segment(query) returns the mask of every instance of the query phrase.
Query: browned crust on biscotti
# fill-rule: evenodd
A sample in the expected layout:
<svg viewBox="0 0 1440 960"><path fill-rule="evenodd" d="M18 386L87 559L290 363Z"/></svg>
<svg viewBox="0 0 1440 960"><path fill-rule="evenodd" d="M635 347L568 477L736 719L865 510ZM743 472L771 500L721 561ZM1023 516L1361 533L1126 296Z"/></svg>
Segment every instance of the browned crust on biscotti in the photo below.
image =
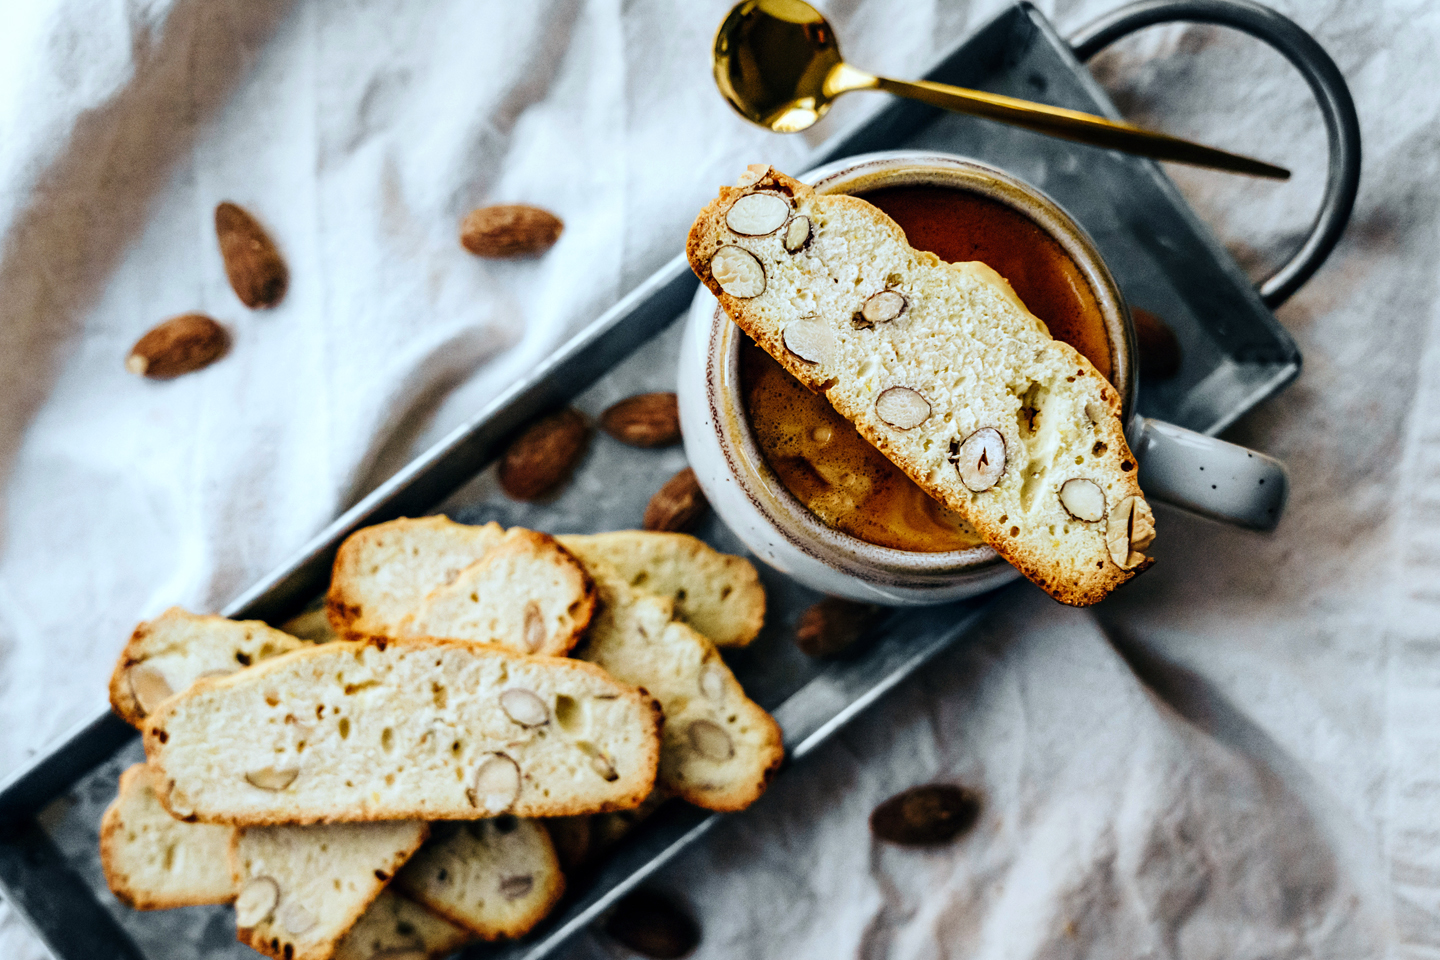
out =
<svg viewBox="0 0 1440 960"><path fill-rule="evenodd" d="M222 616L210 614L192 614L178 606L173 606L154 619L138 624L123 649L109 680L109 694L112 711L136 729L143 729L146 714L135 698L130 686L129 669L149 659L144 653L143 648L161 624L172 618L182 618L193 625L210 624L229 630L237 628L261 629L266 632L283 633L260 621L234 621ZM287 635L287 639L299 640Z"/></svg>
<svg viewBox="0 0 1440 960"><path fill-rule="evenodd" d="M135 650L149 634L151 627L148 621L137 625L122 651L109 680L109 697L112 711L127 723L138 729L143 725L145 715L134 698L127 681L129 669L139 663L140 659L135 656Z"/></svg>
<svg viewBox="0 0 1440 960"><path fill-rule="evenodd" d="M278 960L326 960L334 955L335 949L384 890L388 880L381 880L368 898L352 909L342 922L344 928L330 941L316 944L316 949L293 951L293 945L274 935L267 940L260 927L237 927L237 940L260 953ZM243 829L236 829L231 839L228 854L234 887L238 890L245 881L239 850ZM429 836L430 826L422 823L416 842L399 852L384 872L391 878L420 847Z"/></svg>
<svg viewBox="0 0 1440 960"><path fill-rule="evenodd" d="M388 535L407 528L454 527L463 529L470 525L458 524L442 514L415 518L403 517L359 529L350 534L339 547L332 568L331 584L325 600L326 614L335 633L344 639L359 640L392 634L398 624L386 623L366 608L361 598L351 589L354 581L365 575L361 567L364 553L371 545L371 540L378 535Z"/></svg>
<svg viewBox="0 0 1440 960"><path fill-rule="evenodd" d="M771 168L746 187L721 186L719 195L700 212L687 237L686 255L693 271L718 300L725 313L788 372L816 392L823 394L866 438L931 495L968 519L991 547L1029 579L1062 603L1079 606L1093 604L1152 565L1153 558L1146 558L1128 570L1103 557L1096 570L1076 571L1070 576L1053 559L1012 539L1006 527L971 508L969 502L928 481L925 470L895 450L887 438L871 425L869 411L858 410L835 388L835 381L821 378L817 365L806 364L788 350L776 325L769 326L753 317L748 300L730 296L720 286L709 270L710 257L725 243L735 242L724 222L726 212L739 196L760 191L779 193L798 202L815 199L814 189ZM1137 468L1119 420L1121 405L1118 394L1077 350L1057 340L1078 369L1101 379L1105 401L1114 420L1107 424L1106 442L1128 466L1129 496L1144 497L1136 481ZM890 231L897 240L908 245L903 230L890 217L858 197L836 195L823 197L825 203L863 210L876 229ZM945 263L931 253L917 252L917 258L937 265Z"/></svg>
<svg viewBox="0 0 1440 960"><path fill-rule="evenodd" d="M155 790L161 805L178 818L190 821L250 826L426 819L434 812L420 809L396 809L359 816L351 804L343 803L297 815L253 816L203 812L177 813L171 799L175 784L165 769L165 755L169 734L165 727L170 714L187 701L213 688L261 682L268 674L285 670L292 663L335 654L339 650L372 646L382 651L388 648L454 648L480 655L552 663L571 671L587 673L619 688L617 695L632 698L643 708L648 705L651 728L645 738L649 747L640 755L639 768L650 770L649 776L639 780L630 795L591 804L555 804L542 810L515 810L516 816L564 816L627 810L639 806L653 790L659 761L663 713L658 702L643 689L620 682L595 665L570 658L519 655L500 646L434 637L408 637L404 638L372 638L362 641L338 641L301 649L266 660L236 675L198 680L190 689L164 702L144 728L144 746L148 762L158 774ZM487 815L479 810L453 810L449 819L483 819Z"/></svg>
<svg viewBox="0 0 1440 960"><path fill-rule="evenodd" d="M528 548L538 554L548 552L565 567L578 586L580 595L570 631L566 634L546 637L542 646L533 652L539 655L565 657L581 639L589 625L597 604L597 592L595 582L582 562L555 537L539 531L516 527L508 530L500 542L471 566L478 567L501 559L504 551ZM398 632L403 635L409 635L419 607L402 621ZM430 593L432 597L452 584L443 584ZM511 652L528 652L521 644L516 643ZM455 582L462 581L467 571L461 571ZM423 622L418 635L426 633ZM517 595L521 585L516 583Z"/></svg>
<svg viewBox="0 0 1440 960"><path fill-rule="evenodd" d="M718 812L737 812L747 808L764 794L784 760L783 734L778 724L770 714L747 698L741 707L752 715L752 722L767 728L766 744L761 751L764 764L755 780L736 782L729 790L719 793L709 790L693 788L687 784L674 786L678 796L699 807Z"/></svg>
<svg viewBox="0 0 1440 960"><path fill-rule="evenodd" d="M540 820L541 832L546 837L545 856L549 865L543 875L553 878L543 900L537 901L530 913L515 919L512 923L486 925L473 922L459 911L448 909L444 901L423 896L420 891L414 891L402 881L397 883L397 888L414 901L444 919L470 932L483 941L490 942L521 937L528 933L551 913L565 893L567 881L561 866L553 839L546 827L546 820Z"/></svg>
<svg viewBox="0 0 1440 960"><path fill-rule="evenodd" d="M125 825L122 819L121 808L124 796L128 794L137 780L144 779L148 774L147 765L143 762L132 765L120 775L118 795L107 807L102 817L99 842L101 867L109 888L118 900L133 909L143 911L158 910L227 903L233 900L233 894L224 900L194 895L187 896L160 897L131 886L126 875L119 872L117 866L120 845L123 841L119 834Z"/></svg>

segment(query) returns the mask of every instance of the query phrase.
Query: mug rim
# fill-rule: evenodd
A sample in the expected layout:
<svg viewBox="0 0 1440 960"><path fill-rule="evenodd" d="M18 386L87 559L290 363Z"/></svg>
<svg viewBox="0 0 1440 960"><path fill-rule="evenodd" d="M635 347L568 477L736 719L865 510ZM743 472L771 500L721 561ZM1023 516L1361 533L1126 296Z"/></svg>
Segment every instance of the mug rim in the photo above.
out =
<svg viewBox="0 0 1440 960"><path fill-rule="evenodd" d="M956 577L990 577L1009 565L987 544L961 550L933 552L909 551L871 543L826 525L783 484L760 450L745 411L739 369L742 333L715 302L709 314L705 372L707 399L722 455L739 489L770 526L791 545L817 561L873 583L902 587L936 586L954 582ZM889 151L841 159L810 171L798 178L823 194L854 194L887 187L910 185L956 187L994 199L1031 220L1063 248L1087 282L1103 317L1111 353L1112 382L1122 397L1122 417L1130 417L1136 392L1133 335L1127 305L1092 240L1060 206L1038 189L1008 173L970 158L930 151Z"/></svg>

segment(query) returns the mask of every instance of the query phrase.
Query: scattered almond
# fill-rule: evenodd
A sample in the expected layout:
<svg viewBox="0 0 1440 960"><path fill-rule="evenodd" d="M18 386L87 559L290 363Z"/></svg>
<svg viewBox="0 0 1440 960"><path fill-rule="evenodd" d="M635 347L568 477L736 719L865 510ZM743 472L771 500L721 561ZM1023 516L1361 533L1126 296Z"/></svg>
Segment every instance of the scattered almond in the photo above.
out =
<svg viewBox="0 0 1440 960"><path fill-rule="evenodd" d="M932 784L914 787L890 798L875 808L870 817L871 831L881 840L905 846L929 846L948 842L977 822L980 807L978 799L971 791L951 784Z"/></svg>
<svg viewBox="0 0 1440 960"><path fill-rule="evenodd" d="M177 316L165 321L148 332L133 346L125 364L127 371L153 379L168 379L202 369L223 356L229 346L230 338L225 329L210 317L197 313Z"/></svg>
<svg viewBox="0 0 1440 960"><path fill-rule="evenodd" d="M878 618L883 608L844 599L831 597L814 604L801 615L795 628L795 642L801 651L810 657L837 657L852 652L856 644Z"/></svg>
<svg viewBox="0 0 1440 960"><path fill-rule="evenodd" d="M543 726L549 723L550 718L548 708L539 696L527 689L517 687L505 690L500 696L500 702L503 710L512 721L524 727L530 728Z"/></svg>
<svg viewBox="0 0 1440 960"><path fill-rule="evenodd" d="M691 723L687 729L687 736L691 746L699 756L716 761L724 761L733 757L735 752L732 740L723 728L710 720L700 719Z"/></svg>
<svg viewBox="0 0 1440 960"><path fill-rule="evenodd" d="M636 447L651 448L674 445L681 439L677 398L674 392L656 392L636 395L620 401L608 408L601 416L599 422L602 429L613 438Z"/></svg>
<svg viewBox="0 0 1440 960"><path fill-rule="evenodd" d="M1178 339L1172 329L1154 313L1140 308L1132 308L1141 379L1153 381L1169 379L1178 373L1181 365L1182 355Z"/></svg>
<svg viewBox="0 0 1440 960"><path fill-rule="evenodd" d="M647 505L642 526L647 531L686 532L692 527L708 507L708 502L698 483L693 469L687 468L676 474L660 488Z"/></svg>
<svg viewBox="0 0 1440 960"><path fill-rule="evenodd" d="M537 256L550 248L558 241L564 226L559 218L545 210L533 206L518 204L503 204L476 208L465 217L461 225L461 243L469 251L479 256L493 258L512 258Z"/></svg>
<svg viewBox="0 0 1440 960"><path fill-rule="evenodd" d="M219 204L215 211L215 226L221 254L230 284L242 303L252 309L273 307L284 297L288 284L288 269L273 241L254 217L238 205L227 201Z"/></svg>
<svg viewBox="0 0 1440 960"><path fill-rule="evenodd" d="M630 950L656 960L675 960L691 953L700 942L700 928L694 919L668 898L649 891L638 891L623 897L605 924L604 930L611 938Z"/></svg>
<svg viewBox="0 0 1440 960"><path fill-rule="evenodd" d="M506 493L516 499L526 501L538 499L550 493L567 481L588 446L590 427L584 417L575 409L567 408L542 418L531 425L511 444L504 454L499 469L499 480Z"/></svg>

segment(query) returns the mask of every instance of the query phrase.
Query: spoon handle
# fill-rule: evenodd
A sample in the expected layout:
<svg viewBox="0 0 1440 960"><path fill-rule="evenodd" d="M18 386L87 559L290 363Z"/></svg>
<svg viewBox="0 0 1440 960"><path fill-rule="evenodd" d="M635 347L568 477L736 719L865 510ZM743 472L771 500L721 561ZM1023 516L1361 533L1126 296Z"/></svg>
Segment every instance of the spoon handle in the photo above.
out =
<svg viewBox="0 0 1440 960"><path fill-rule="evenodd" d="M1005 96L925 81L912 82L876 77L874 88L954 111L993 119L1074 141L1163 160L1283 180L1289 178L1290 172L1284 168L1132 125L1081 112Z"/></svg>

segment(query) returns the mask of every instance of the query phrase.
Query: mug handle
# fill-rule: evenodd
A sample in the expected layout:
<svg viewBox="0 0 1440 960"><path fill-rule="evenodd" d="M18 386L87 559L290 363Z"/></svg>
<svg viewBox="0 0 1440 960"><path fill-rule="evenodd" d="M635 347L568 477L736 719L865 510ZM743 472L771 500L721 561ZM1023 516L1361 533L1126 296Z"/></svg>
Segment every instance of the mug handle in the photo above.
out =
<svg viewBox="0 0 1440 960"><path fill-rule="evenodd" d="M1349 220L1358 189L1361 169L1360 129L1354 103L1341 72L1317 41L1297 24L1273 10L1249 0L1141 0L1102 17L1077 31L1069 40L1075 57L1083 62L1122 37L1148 26L1177 21L1207 23L1235 28L1265 42L1288 59L1303 75L1318 102L1326 127L1329 146L1329 172L1321 206L1304 241L1286 264L1256 286L1266 307L1274 311L1308 280L1331 253Z"/></svg>
<svg viewBox="0 0 1440 960"><path fill-rule="evenodd" d="M1156 420L1135 416L1126 437L1139 465L1137 481L1148 497L1210 518L1251 529L1269 532L1279 523L1288 494L1288 476L1282 462L1247 448Z"/></svg>

